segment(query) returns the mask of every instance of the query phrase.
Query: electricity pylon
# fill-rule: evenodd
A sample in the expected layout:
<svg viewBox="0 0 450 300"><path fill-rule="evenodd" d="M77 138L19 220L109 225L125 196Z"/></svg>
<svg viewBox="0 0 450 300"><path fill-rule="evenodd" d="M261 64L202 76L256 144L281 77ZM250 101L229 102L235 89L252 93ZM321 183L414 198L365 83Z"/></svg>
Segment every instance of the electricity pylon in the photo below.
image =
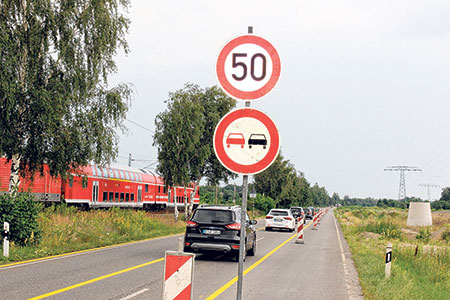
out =
<svg viewBox="0 0 450 300"><path fill-rule="evenodd" d="M405 171L422 171L422 170L416 167L406 166L389 166L384 169L384 171L400 171L400 175L399 194L399 200L406 198L406 194L405 175Z"/></svg>
<svg viewBox="0 0 450 300"><path fill-rule="evenodd" d="M427 200L430 201L431 201L430 194L430 188L440 188L440 186L435 184L419 184L418 186L422 187L426 187L427 189Z"/></svg>

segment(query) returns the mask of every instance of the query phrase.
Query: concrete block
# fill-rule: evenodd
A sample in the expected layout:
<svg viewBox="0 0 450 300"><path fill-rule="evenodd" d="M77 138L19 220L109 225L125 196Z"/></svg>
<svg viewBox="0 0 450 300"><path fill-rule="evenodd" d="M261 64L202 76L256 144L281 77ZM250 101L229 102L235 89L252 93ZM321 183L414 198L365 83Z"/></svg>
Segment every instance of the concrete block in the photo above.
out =
<svg viewBox="0 0 450 300"><path fill-rule="evenodd" d="M432 220L430 203L424 202L410 202L407 223L408 226L431 226L432 224Z"/></svg>

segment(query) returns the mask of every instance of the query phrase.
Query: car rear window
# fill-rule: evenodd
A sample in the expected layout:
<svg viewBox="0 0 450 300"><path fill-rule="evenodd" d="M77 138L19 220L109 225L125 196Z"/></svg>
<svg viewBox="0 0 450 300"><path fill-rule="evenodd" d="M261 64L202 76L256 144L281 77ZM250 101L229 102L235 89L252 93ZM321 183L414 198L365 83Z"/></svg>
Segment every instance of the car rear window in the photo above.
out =
<svg viewBox="0 0 450 300"><path fill-rule="evenodd" d="M301 211L301 210L297 208L293 208L291 209L290 209L292 213L297 213Z"/></svg>
<svg viewBox="0 0 450 300"><path fill-rule="evenodd" d="M288 216L288 212L286 211L276 210L272 210L270 213L271 215L276 216Z"/></svg>
<svg viewBox="0 0 450 300"><path fill-rule="evenodd" d="M232 211L224 210L213 210L197 209L192 219L193 221L201 223L228 223L233 222L233 213Z"/></svg>

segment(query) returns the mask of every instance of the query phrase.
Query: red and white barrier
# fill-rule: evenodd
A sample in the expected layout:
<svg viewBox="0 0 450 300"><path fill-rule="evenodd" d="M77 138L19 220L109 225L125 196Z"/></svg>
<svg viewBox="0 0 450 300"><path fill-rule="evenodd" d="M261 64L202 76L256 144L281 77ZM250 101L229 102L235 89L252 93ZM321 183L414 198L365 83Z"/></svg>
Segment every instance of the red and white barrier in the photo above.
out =
<svg viewBox="0 0 450 300"><path fill-rule="evenodd" d="M303 218L299 218L297 232L298 236L295 242L297 244L304 244L303 237L303 227L304 223Z"/></svg>
<svg viewBox="0 0 450 300"><path fill-rule="evenodd" d="M319 212L318 212L314 214L313 221L313 226L312 230L317 230L317 224L318 220Z"/></svg>
<svg viewBox="0 0 450 300"><path fill-rule="evenodd" d="M192 299L192 286L194 262L195 254L170 251L166 251L165 258L164 279L163 296L163 300L188 300Z"/></svg>

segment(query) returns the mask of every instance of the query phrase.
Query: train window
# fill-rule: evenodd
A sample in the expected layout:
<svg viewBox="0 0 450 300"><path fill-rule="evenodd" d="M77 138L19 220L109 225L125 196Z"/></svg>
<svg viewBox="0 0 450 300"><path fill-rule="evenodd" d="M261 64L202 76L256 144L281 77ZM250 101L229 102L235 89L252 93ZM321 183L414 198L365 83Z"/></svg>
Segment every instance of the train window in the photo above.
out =
<svg viewBox="0 0 450 300"><path fill-rule="evenodd" d="M109 202L113 202L114 198L114 192L109 192Z"/></svg>
<svg viewBox="0 0 450 300"><path fill-rule="evenodd" d="M106 168L103 168L103 177L108 177L108 172Z"/></svg>
<svg viewBox="0 0 450 300"><path fill-rule="evenodd" d="M117 191L115 194L115 202L119 202L119 194Z"/></svg>
<svg viewBox="0 0 450 300"><path fill-rule="evenodd" d="M166 194L167 192L167 188L165 185L163 188L163 194Z"/></svg>
<svg viewBox="0 0 450 300"><path fill-rule="evenodd" d="M139 180L139 181L143 181L142 178L141 174L138 174Z"/></svg>
<svg viewBox="0 0 450 300"><path fill-rule="evenodd" d="M145 187L145 191L147 194L148 190L148 184L146 184Z"/></svg>
<svg viewBox="0 0 450 300"><path fill-rule="evenodd" d="M69 187L73 187L73 177L71 174L69 177Z"/></svg>
<svg viewBox="0 0 450 300"><path fill-rule="evenodd" d="M95 167L97 171L97 176L101 177L102 176L102 172L100 168L96 167Z"/></svg>
<svg viewBox="0 0 450 300"><path fill-rule="evenodd" d="M161 186L158 186L158 194L162 193L161 192Z"/></svg>
<svg viewBox="0 0 450 300"><path fill-rule="evenodd" d="M91 166L93 176L97 176L96 170L94 166Z"/></svg>
<svg viewBox="0 0 450 300"><path fill-rule="evenodd" d="M125 179L124 172L125 171L120 170L120 177L121 179Z"/></svg>
<svg viewBox="0 0 450 300"><path fill-rule="evenodd" d="M123 202L124 200L124 193L122 193L124 192L120 193L120 202Z"/></svg>
<svg viewBox="0 0 450 300"><path fill-rule="evenodd" d="M135 181L136 179L135 180L135 176L134 172L130 172L131 178L131 180Z"/></svg>
<svg viewBox="0 0 450 300"><path fill-rule="evenodd" d="M125 202L129 202L129 193L126 193L125 198Z"/></svg>
<svg viewBox="0 0 450 300"><path fill-rule="evenodd" d="M130 196L130 201L133 202L134 202L134 193L131 193Z"/></svg>
<svg viewBox="0 0 450 300"><path fill-rule="evenodd" d="M103 192L103 202L107 202L108 200L108 192L104 191L106 192Z"/></svg>

